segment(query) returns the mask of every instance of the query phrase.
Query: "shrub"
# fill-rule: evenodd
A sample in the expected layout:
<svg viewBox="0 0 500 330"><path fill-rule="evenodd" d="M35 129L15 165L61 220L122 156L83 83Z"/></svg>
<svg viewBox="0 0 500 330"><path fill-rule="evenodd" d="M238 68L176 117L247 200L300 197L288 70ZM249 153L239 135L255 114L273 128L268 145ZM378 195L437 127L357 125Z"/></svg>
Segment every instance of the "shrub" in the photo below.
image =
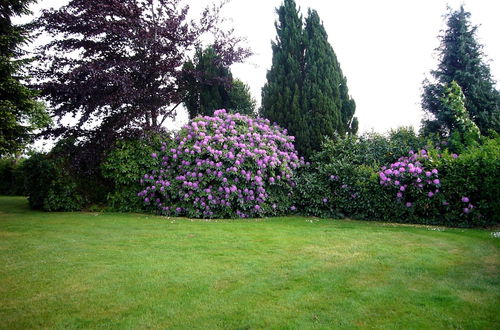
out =
<svg viewBox="0 0 500 330"><path fill-rule="evenodd" d="M297 183L297 188L294 196L295 202L298 206L302 214L324 217L346 217L362 219L369 218L375 219L377 215L374 211L372 200L366 197L369 191L373 189L377 182L377 174L371 167L363 165L355 165L344 162L336 162L335 164L319 163L314 163L311 167L306 170L301 170Z"/></svg>
<svg viewBox="0 0 500 330"><path fill-rule="evenodd" d="M164 143L160 151L152 154L153 161L158 164L156 170L144 175L143 181L146 186L139 194L147 204L152 203L162 214L177 215L186 215L190 217L251 217L280 214L292 208L290 195L295 184L295 171L303 162L296 154L293 144L293 137L288 136L277 126L270 126L268 120L252 118L238 114L229 114L224 110L217 110L212 117L196 117L178 133L173 143Z"/></svg>
<svg viewBox="0 0 500 330"><path fill-rule="evenodd" d="M437 165L442 175L442 190L445 194L443 202L444 209L442 213L445 224L471 227L476 226L488 226L497 225L500 221L500 138L486 140L483 145L466 149L465 153L458 155L447 155L441 158Z"/></svg>
<svg viewBox="0 0 500 330"><path fill-rule="evenodd" d="M65 159L61 157L57 157L52 154L47 154L39 153L33 155L25 161L24 169L25 177L25 185L28 196L28 200L31 208L40 209L47 211L74 211L81 210L86 203L85 199L78 189L78 185L73 176L69 173L65 164Z"/></svg>
<svg viewBox="0 0 500 330"><path fill-rule="evenodd" d="M151 161L151 154L158 150L161 146L161 142L162 138L168 138L167 134L162 135L150 133L141 137L125 139L117 141L113 148L107 154L104 161L101 165L101 170L103 177L109 181L110 187L110 191L107 196L106 202L110 210L128 212L135 212L148 210L145 204L137 197L137 193L141 188L140 179L144 173L154 170L158 165L156 161Z"/></svg>
<svg viewBox="0 0 500 330"><path fill-rule="evenodd" d="M423 149L416 153L410 150L410 156L406 157L400 157L397 162L392 163L388 166L383 166L379 172L380 184L383 186L388 187L395 196L399 202L403 203L406 207L411 208L417 200L424 198L430 198L439 193L440 182L439 177L439 171L435 168L427 170L421 162L429 157L426 150Z"/></svg>
<svg viewBox="0 0 500 330"><path fill-rule="evenodd" d="M347 217L365 219L388 219L402 221L406 210L399 205L395 205L391 195L380 189L378 174L379 168L387 162L394 162L403 154L407 153L409 149L416 148L424 145L424 141L418 137L411 128L399 128L386 135L371 133L357 137L353 136L326 141L322 146L322 150L313 157L312 166L300 171L295 199L300 210L306 215L329 217Z"/></svg>
<svg viewBox="0 0 500 330"><path fill-rule="evenodd" d="M370 220L381 220L407 223L436 224L465 227L498 225L500 190L498 183L500 178L500 156L499 139L487 141L481 147L470 147L460 156L433 147L417 152L410 151L410 155L395 159L388 153L382 157L373 152L367 155L362 153L366 145L376 145L378 151L386 150L390 143L385 143L382 135L377 135L370 141L361 139L351 138L324 143L322 150L314 157L312 166L301 170L295 195L296 203L303 214L326 217L346 217ZM384 156L393 160L382 166L378 164Z"/></svg>
<svg viewBox="0 0 500 330"><path fill-rule="evenodd" d="M16 196L26 195L24 187L24 174L23 167L24 159L2 158L0 161L0 195L9 195Z"/></svg>
<svg viewBox="0 0 500 330"><path fill-rule="evenodd" d="M353 136L343 137L337 136L333 139L326 139L322 146L322 148L313 158L314 162L330 163L330 161L348 163L354 165L363 165L379 167L388 163L394 162L403 155L407 154L409 150L418 150L426 146L427 142L416 134L411 127L401 127L391 131L387 134L371 133L366 133L360 136Z"/></svg>

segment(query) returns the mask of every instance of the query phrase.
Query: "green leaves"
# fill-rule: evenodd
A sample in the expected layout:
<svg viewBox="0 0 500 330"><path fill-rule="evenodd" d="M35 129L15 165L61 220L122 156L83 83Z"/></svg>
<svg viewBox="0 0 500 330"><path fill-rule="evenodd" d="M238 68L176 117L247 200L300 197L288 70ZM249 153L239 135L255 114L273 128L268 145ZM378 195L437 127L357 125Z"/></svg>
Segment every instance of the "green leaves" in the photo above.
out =
<svg viewBox="0 0 500 330"><path fill-rule="evenodd" d="M137 196L137 193L141 188L139 180L144 173L151 171L159 166L160 161L151 157L152 153L160 149L161 142L169 137L152 133L141 138L121 140L108 152L104 161L101 165L102 176L111 183L110 192L107 197L107 203L110 209L120 211L139 211L148 209L140 200Z"/></svg>
<svg viewBox="0 0 500 330"><path fill-rule="evenodd" d="M436 182L425 177L421 179L423 183L440 185L439 190L432 190L432 195L413 190L414 186L408 185L403 191L412 197L406 200L395 198L397 189L389 185L381 186L378 170L384 165L394 163L401 156L408 155L408 150L419 150L425 142L408 129L400 129L390 133L389 137L374 134L353 138L331 140L323 144L322 151L316 154L311 167L301 169L295 195L296 203L303 214L326 217L336 217L340 216L370 220L427 224L438 224L461 227L477 227L492 226L499 223L500 202L500 139L483 140L483 145L468 146L460 156L432 147L426 148L428 156L419 160L428 170L436 168L440 181ZM398 181L404 182L399 175Z"/></svg>

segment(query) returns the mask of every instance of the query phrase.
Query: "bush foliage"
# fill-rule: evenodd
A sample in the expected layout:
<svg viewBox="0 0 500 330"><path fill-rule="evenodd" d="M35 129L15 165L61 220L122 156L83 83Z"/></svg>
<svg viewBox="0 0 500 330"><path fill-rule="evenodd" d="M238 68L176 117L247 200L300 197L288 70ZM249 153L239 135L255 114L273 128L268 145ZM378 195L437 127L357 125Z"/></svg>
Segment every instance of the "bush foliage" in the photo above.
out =
<svg viewBox="0 0 500 330"><path fill-rule="evenodd" d="M417 151L410 150L407 155L379 166L377 157L359 154L366 144L376 144L380 150L389 150L392 137L386 138L376 135L368 138L331 141L324 144L322 151L317 154L312 166L306 170L302 170L298 180L298 188L295 195L296 202L305 215L329 217L347 217L370 220L381 220L407 223L436 224L461 227L488 226L498 224L500 192L497 182L500 178L500 139L487 140L482 146L469 148L461 155L452 154L445 150L431 147ZM400 148L409 149L411 145L400 145ZM388 159L392 158L391 153L387 153Z"/></svg>
<svg viewBox="0 0 500 330"><path fill-rule="evenodd" d="M28 192L28 200L31 208L36 209L41 209L47 211L75 211L82 210L86 203L85 198L79 189L78 183L65 166L65 159L51 154L38 153L33 155L25 161L25 185Z"/></svg>
<svg viewBox="0 0 500 330"><path fill-rule="evenodd" d="M296 154L293 143L293 138L288 136L277 126L270 126L268 120L251 118L240 114L229 114L224 110L216 110L213 117L197 117L179 132L172 143L165 142L157 153L153 153L151 162L156 165L156 169L143 177L145 189L139 192L145 203L155 205L162 214L175 215L186 215L190 217L254 217L284 213L292 207L290 195L295 184L295 170L303 163Z"/></svg>
<svg viewBox="0 0 500 330"><path fill-rule="evenodd" d="M26 195L26 192L24 188L24 159L2 158L4 159L0 159L0 195L4 195L19 196Z"/></svg>
<svg viewBox="0 0 500 330"><path fill-rule="evenodd" d="M107 154L104 161L101 165L101 172L103 177L108 180L110 186L110 190L106 198L106 203L109 209L114 211L133 212L144 211L148 210L141 199L137 198L137 193L141 188L140 179L145 172L154 170L156 163L151 161L151 154L158 150L161 146L161 141L170 138L167 134L159 134L151 133L141 137L119 140Z"/></svg>
<svg viewBox="0 0 500 330"><path fill-rule="evenodd" d="M268 121L226 112L220 109L213 117L197 117L172 138L167 134L150 134L119 140L103 157L99 173L94 177L78 177L72 170L67 156L57 152L57 146L50 154L35 154L25 161L1 160L0 170L3 193L20 193L23 185L18 182L25 180L31 207L51 211L71 211L87 209L92 205L106 206L108 210L156 212L167 215L210 218L253 217L294 213L332 218L345 217L370 220L468 227L498 225L500 210L500 138L479 140L480 144L464 146L462 154L451 153L442 142L436 148L419 137L411 130L404 128L392 131L386 136L374 133L327 141L307 166L297 155L293 146L293 138L276 126L270 126Z"/></svg>

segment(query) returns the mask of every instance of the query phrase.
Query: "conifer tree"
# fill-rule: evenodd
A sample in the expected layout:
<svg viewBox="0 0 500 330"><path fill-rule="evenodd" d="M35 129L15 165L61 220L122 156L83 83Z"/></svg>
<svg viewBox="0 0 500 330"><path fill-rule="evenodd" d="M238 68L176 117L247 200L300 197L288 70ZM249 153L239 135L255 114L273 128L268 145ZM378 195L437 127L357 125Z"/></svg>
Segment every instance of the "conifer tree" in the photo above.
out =
<svg viewBox="0 0 500 330"><path fill-rule="evenodd" d="M468 111L471 119L479 128L483 134L487 134L489 129L500 133L500 94L496 87L491 75L489 66L485 63L481 45L477 42L475 33L478 28L470 23L470 13L461 8L449 13L447 20L447 27L444 33L440 38L441 43L438 49L440 60L437 70L431 72L434 82L424 81L422 100L422 106L427 115L422 124L422 132L427 133L437 133L442 136L448 136L453 126L453 118L442 101L441 96L445 93L445 89L453 80L461 87L465 96L465 107Z"/></svg>
<svg viewBox="0 0 500 330"><path fill-rule="evenodd" d="M28 31L26 27L13 24L12 17L31 13L27 7L34 0L5 0L0 3L0 156L10 155L20 151L26 144L32 140L34 130L49 124L50 120L43 105L35 99L37 94L22 83L22 70L27 61L18 58L24 54L20 47L28 41Z"/></svg>
<svg viewBox="0 0 500 330"><path fill-rule="evenodd" d="M232 80L232 76L228 67L223 65L212 46L204 50L197 49L194 61L189 61L183 66L186 95L184 104L187 109L191 119L199 115L204 116L206 115L211 116L215 110L228 107L230 102L229 97L229 88Z"/></svg>
<svg viewBox="0 0 500 330"><path fill-rule="evenodd" d="M479 129L475 123L471 120L468 112L465 106L465 97L461 88L456 82L457 81L453 81L445 88L445 94L442 98L442 102L449 111L450 112L450 116L453 120L452 130L457 130L462 133L469 132L479 137L480 133Z"/></svg>
<svg viewBox="0 0 500 330"><path fill-rule="evenodd" d="M255 99L251 95L249 86L242 81L238 79L234 79L231 87L229 91L229 95L230 103L228 107L228 110L233 113L238 113L248 115L255 115L255 111L256 103Z"/></svg>
<svg viewBox="0 0 500 330"><path fill-rule="evenodd" d="M309 10L304 32L305 37L304 78L302 100L302 109L309 119L309 149L314 150L319 150L323 136L333 137L336 132L341 136L352 131L351 126L355 108L354 101L349 97L346 82L335 54L328 40L327 34L320 20L319 16L315 10Z"/></svg>
<svg viewBox="0 0 500 330"><path fill-rule="evenodd" d="M267 74L267 82L262 90L262 102L261 115L287 129L290 135L294 135L297 148L302 155L308 148L308 126L307 117L302 113L301 104L303 57L304 49L302 19L294 0L284 0L283 5L276 9L278 20L275 24L277 34L276 41L272 43L273 56L272 65Z"/></svg>
<svg viewBox="0 0 500 330"><path fill-rule="evenodd" d="M285 0L283 5L277 10L279 20L276 24L277 34L277 41L273 45L273 62L267 76L268 80L263 89L261 114L265 117L288 129L290 134L296 136L296 146L300 153L308 159L313 152L319 150L324 137L343 136L347 134L356 134L358 125L357 120L354 116L355 104L349 95L346 81L332 47L329 43L327 34L316 11L310 9L304 25L293 0Z"/></svg>
<svg viewBox="0 0 500 330"><path fill-rule="evenodd" d="M252 115L255 109L255 101L251 96L249 87L241 81L237 79L233 79L231 71L229 67L223 63L213 47L209 47L205 50L197 49L194 60L186 62L183 67L183 77L182 88L185 92L184 103L191 119L200 116L212 116L215 110L220 109L225 109L231 112Z"/></svg>

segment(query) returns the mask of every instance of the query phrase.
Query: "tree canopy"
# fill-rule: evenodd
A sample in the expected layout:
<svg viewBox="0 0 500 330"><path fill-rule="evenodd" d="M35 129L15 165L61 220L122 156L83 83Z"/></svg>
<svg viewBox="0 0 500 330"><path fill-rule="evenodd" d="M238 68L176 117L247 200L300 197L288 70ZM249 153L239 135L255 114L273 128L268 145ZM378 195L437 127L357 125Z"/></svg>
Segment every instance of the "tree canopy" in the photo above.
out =
<svg viewBox="0 0 500 330"><path fill-rule="evenodd" d="M184 97L184 104L187 109L191 119L199 115L204 116L212 116L215 110L220 109L226 109L232 112L238 112L242 114L252 114L255 107L255 102L250 95L249 88L241 80L234 79L229 66L225 65L213 47L209 47L205 49L197 49L195 57L184 64L183 69L183 80L182 84L186 94Z"/></svg>
<svg viewBox="0 0 500 330"><path fill-rule="evenodd" d="M58 119L57 126L48 132L54 135L73 136L94 138L98 135L103 136L119 134L131 128L158 130L166 119L174 116L178 105L183 102L183 92L179 85L183 65L191 53L207 38L211 38L213 46L225 65L240 61L249 55L249 50L241 46L241 39L234 36L231 30L220 30L222 19L220 13L222 5L206 8L197 21L188 19L189 7L180 0L106 0L102 1L86 0L74 0L57 10L44 11L42 15L33 25L40 31L47 33L53 38L38 50L38 58L41 64L36 70L37 86L44 97L50 102L52 115ZM75 118L71 125L64 125L61 119L69 115Z"/></svg>

